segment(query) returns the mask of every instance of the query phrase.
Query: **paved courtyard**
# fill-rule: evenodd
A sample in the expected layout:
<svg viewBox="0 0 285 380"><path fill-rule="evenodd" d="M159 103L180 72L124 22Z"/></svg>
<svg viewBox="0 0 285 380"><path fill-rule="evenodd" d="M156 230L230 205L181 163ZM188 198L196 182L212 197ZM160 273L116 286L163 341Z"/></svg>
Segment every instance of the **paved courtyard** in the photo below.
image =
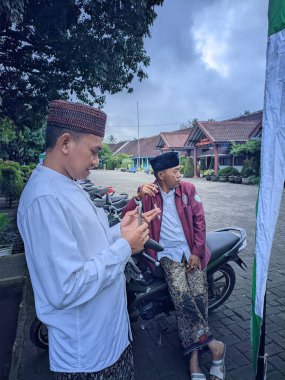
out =
<svg viewBox="0 0 285 380"><path fill-rule="evenodd" d="M204 206L208 231L228 226L238 226L246 228L248 247L241 254L248 267L247 271L243 271L233 263L237 276L236 286L229 300L223 305L210 315L209 319L214 335L224 341L228 346L226 362L228 380L242 380L253 379L251 360L250 339L250 318L251 284L255 231L255 206L258 187L227 183L209 182L203 179L190 180L195 184L200 195ZM135 380L145 380L149 378L153 380L185 380L189 378L186 360L182 357L174 317L172 316L160 322L163 331L161 346L157 342L157 328L156 323L151 323L144 331L138 323L133 325L135 365ZM285 261L285 199L283 195L278 225L276 231L269 272L267 299L267 318L266 351L269 355L268 362L268 380L285 379L285 283L284 279ZM33 306L30 300L25 329L22 358L19 368L19 380L50 380L51 376L48 367L48 357L46 352L32 346L28 335L33 316ZM126 192L131 196L135 194L138 185L153 181L153 175L138 173L124 173L109 171L94 171L91 175L91 179L98 185L113 185L117 192ZM204 370L207 375L210 362L210 357L207 352L202 360L205 364Z"/></svg>

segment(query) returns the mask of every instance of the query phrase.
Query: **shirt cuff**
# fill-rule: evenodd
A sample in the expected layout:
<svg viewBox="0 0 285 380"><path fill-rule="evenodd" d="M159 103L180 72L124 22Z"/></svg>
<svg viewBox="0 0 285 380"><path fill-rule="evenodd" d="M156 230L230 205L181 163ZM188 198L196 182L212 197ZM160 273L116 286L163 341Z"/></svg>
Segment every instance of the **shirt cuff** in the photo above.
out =
<svg viewBox="0 0 285 380"><path fill-rule="evenodd" d="M111 247L123 260L124 258L126 263L130 257L132 252L131 249L129 242L125 239L121 237L115 241L112 245Z"/></svg>
<svg viewBox="0 0 285 380"><path fill-rule="evenodd" d="M137 206L140 205L141 201L137 200L135 196L134 195L134 200Z"/></svg>

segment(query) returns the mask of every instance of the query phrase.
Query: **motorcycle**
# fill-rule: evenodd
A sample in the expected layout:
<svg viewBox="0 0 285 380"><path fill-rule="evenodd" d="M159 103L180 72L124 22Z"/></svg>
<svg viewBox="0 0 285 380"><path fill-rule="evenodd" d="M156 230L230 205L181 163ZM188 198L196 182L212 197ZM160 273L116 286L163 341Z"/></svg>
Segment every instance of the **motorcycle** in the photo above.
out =
<svg viewBox="0 0 285 380"><path fill-rule="evenodd" d="M144 251L140 253L132 256L126 266L125 272L127 281L126 285L129 317L131 322L139 321L143 329L151 321L169 314L175 310L168 289L159 261L155 260ZM235 271L230 263L233 262L239 265L244 271L247 267L243 260L239 257L239 253L247 246L245 229L237 227L227 227L207 233L206 238L206 243L211 253L211 257L207 267L208 295L208 310L211 312L223 304L230 296L235 286L236 280ZM30 329L30 338L35 345L40 348L48 349L48 334L47 327L40 321L36 317ZM115 223L120 220L120 214L112 202L112 198L107 196L105 209L110 215L115 216ZM151 239L145 244L145 248L151 248L158 252L163 250L162 246ZM152 269L143 262L142 257L152 263Z"/></svg>

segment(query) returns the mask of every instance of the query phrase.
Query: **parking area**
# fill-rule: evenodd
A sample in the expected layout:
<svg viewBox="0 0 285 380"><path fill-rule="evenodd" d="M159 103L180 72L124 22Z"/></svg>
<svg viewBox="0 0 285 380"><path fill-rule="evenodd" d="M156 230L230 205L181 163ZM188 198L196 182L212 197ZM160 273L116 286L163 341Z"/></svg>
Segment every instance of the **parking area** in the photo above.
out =
<svg viewBox="0 0 285 380"><path fill-rule="evenodd" d="M241 255L248 267L247 271L243 271L233 263L237 276L236 286L229 300L209 316L209 321L215 336L222 339L228 346L226 362L228 380L242 380L253 379L250 344L251 286L252 271L254 252L255 226L255 207L258 187L239 184L211 182L199 178L188 180L195 184L204 206L208 231L228 226L238 226L246 228L248 245ZM189 376L187 363L181 352L174 315L159 321L162 332L162 343L158 345L157 334L157 322L151 323L143 329L138 322L133 325L135 368L135 380L145 380L149 378L153 380L188 380ZM269 271L267 301L267 320L266 351L269 355L268 362L268 374L267 379L272 380L284 379L285 375L285 284L284 280L285 256L285 200L283 196L279 218L276 231ZM18 380L47 380L51 378L48 368L48 360L47 353L32 346L28 336L30 323L33 317L33 306L31 298L28 303L27 317L25 324L25 335L23 342L22 358L18 373ZM152 175L137 173L124 173L113 171L98 171L93 172L90 177L97 185L111 185L115 188L117 193L126 192L131 196L135 195L137 187L141 184L152 182L154 178ZM206 352L203 362L205 362L204 370L207 375L210 363L210 356Z"/></svg>

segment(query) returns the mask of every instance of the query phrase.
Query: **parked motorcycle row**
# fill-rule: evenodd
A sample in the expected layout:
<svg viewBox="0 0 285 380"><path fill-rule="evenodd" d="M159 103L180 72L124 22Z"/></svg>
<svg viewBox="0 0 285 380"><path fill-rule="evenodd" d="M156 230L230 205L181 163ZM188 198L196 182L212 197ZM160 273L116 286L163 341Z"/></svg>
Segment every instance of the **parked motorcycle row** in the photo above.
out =
<svg viewBox="0 0 285 380"><path fill-rule="evenodd" d="M157 319L174 311L174 306L171 300L159 261L155 260L144 251L138 254L133 255L127 264L125 271L127 282L126 286L128 303L128 310L131 322L139 321L143 328L149 321ZM246 265L239 256L240 252L246 248L246 233L245 229L238 227L227 227L207 233L206 242L211 254L211 258L208 264L207 269L209 312L211 312L223 304L230 296L235 286L236 280L236 275L232 263L236 263L245 271ZM78 182L88 194L97 207L101 207L106 211L110 226L117 224L121 219L122 210L129 200L127 194L115 194L115 190L111 187L97 187L89 180ZM32 341L37 347L45 349L48 348L48 333L47 328L36 316L30 330L30 337ZM163 247L151 239L145 244L149 247L157 251L162 251ZM152 263L154 269L150 269L144 262L145 259Z"/></svg>

